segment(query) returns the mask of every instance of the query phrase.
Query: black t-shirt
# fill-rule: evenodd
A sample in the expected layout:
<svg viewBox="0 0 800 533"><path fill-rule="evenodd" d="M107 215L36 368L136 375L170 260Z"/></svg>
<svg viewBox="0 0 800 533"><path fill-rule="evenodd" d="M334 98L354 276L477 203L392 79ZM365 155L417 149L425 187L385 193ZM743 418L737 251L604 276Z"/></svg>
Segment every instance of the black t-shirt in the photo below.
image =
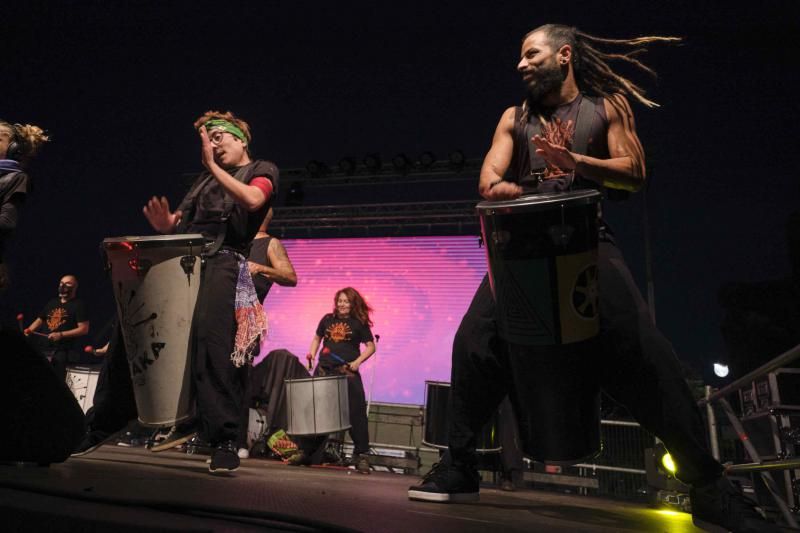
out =
<svg viewBox="0 0 800 533"><path fill-rule="evenodd" d="M45 334L70 330L76 328L79 322L84 322L88 321L88 315L86 306L82 300L75 298L63 304L59 298L54 298L48 302L39 314L39 318L42 320L43 324L37 331ZM77 344L78 338L65 338L54 343L56 348L69 349L73 349Z"/></svg>
<svg viewBox="0 0 800 533"><path fill-rule="evenodd" d="M360 354L360 344L373 341L373 336L369 327L357 319L351 317L341 318L337 317L333 314L327 314L321 320L316 331L316 335L323 339L323 347L329 349L332 355L322 355L320 361L323 366L335 366L344 364L333 356L337 356L345 362L353 362Z"/></svg>
<svg viewBox="0 0 800 533"><path fill-rule="evenodd" d="M273 189L272 197L258 211L249 212L241 205L234 203L230 218L227 224L226 233L222 245L243 253L247 250L260 225L263 221L277 191L279 172L277 166L267 161L254 161L242 182L249 184L255 177L264 177L271 182ZM215 240L221 226L225 199L227 194L222 185L207 172L203 172L195 183L206 182L200 189L193 202L187 207L188 194L180 206L186 216L187 209L193 210L182 233L200 233L210 240ZM231 175L235 175L240 168L227 169Z"/></svg>

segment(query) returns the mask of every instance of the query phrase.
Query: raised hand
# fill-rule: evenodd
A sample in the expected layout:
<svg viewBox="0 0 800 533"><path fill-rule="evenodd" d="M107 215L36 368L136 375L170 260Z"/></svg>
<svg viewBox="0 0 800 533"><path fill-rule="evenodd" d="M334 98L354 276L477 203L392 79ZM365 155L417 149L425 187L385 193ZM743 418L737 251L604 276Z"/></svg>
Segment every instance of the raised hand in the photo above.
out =
<svg viewBox="0 0 800 533"><path fill-rule="evenodd" d="M143 208L143 212L146 218L153 228L160 233L167 234L174 232L177 225L180 220L182 215L181 211L170 212L169 203L165 197L158 198L153 196Z"/></svg>
<svg viewBox="0 0 800 533"><path fill-rule="evenodd" d="M201 162L206 169L211 170L212 165L216 165L214 158L214 146L211 142L206 127L203 125L198 129L201 140Z"/></svg>

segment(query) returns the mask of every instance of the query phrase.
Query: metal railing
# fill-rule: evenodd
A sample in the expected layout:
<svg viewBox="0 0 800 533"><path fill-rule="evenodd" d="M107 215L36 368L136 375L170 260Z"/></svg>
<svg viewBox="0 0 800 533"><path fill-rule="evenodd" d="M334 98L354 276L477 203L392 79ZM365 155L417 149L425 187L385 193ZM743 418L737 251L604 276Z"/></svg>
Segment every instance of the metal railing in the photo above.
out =
<svg viewBox="0 0 800 533"><path fill-rule="evenodd" d="M800 358L800 344L731 383L713 392L710 387L706 387L706 397L698 402L701 407L706 406L712 452L716 459L720 460L718 433L718 426L712 405L717 403L722 409L752 462L743 464L733 464L726 467L726 472L730 473L759 472L767 490L776 503L787 524L793 528L798 528L798 523L786 500L780 494L778 486L771 472L795 469L800 467L800 459L791 458L772 461L763 460L747 433L741 418L736 414L727 399L729 395L749 386L756 380Z"/></svg>

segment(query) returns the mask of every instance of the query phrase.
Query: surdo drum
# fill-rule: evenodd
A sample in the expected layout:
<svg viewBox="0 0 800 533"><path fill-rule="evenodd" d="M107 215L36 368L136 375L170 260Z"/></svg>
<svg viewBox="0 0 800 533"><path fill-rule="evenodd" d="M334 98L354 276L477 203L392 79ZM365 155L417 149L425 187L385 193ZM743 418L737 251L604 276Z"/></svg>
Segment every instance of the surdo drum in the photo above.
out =
<svg viewBox="0 0 800 533"><path fill-rule="evenodd" d="M122 333L127 353L139 419L142 424L150 426L170 426L193 416L193 401L191 381L191 326L201 280L201 254L205 238L199 234L182 235L109 238L103 241Z"/></svg>
<svg viewBox="0 0 800 533"><path fill-rule="evenodd" d="M489 278L496 303L499 334L508 347L509 363L513 378L512 402L517 412L524 452L539 461L566 464L579 462L597 454L600 449L599 389L597 379L596 342L599 329L597 252L598 244L598 204L602 196L594 190L580 190L575 192L531 195L512 201L479 203L477 207L488 258Z"/></svg>
<svg viewBox="0 0 800 533"><path fill-rule="evenodd" d="M449 442L449 420L450 382L426 381L424 416L424 436L421 442L428 446L439 449L447 449ZM482 454L499 452L503 449L499 442L497 427L497 414L496 410L491 419L476 437L476 452Z"/></svg>
<svg viewBox="0 0 800 533"><path fill-rule="evenodd" d="M287 407L287 434L294 436L324 435L350 429L350 422L347 383L347 376L343 375L285 380Z"/></svg>

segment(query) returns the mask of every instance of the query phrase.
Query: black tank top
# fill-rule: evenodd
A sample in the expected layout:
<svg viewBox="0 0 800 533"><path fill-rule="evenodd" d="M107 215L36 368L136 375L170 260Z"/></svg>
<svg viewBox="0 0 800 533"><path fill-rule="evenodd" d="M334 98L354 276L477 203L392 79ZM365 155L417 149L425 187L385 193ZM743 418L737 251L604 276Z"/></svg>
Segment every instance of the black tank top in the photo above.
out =
<svg viewBox="0 0 800 533"><path fill-rule="evenodd" d="M271 266L268 259L267 252L272 237L253 239L248 260L266 266ZM273 282L261 275L254 275L253 279L259 301L263 302L272 286Z"/></svg>
<svg viewBox="0 0 800 533"><path fill-rule="evenodd" d="M607 142L608 121L602 97L591 97L581 93L571 102L554 108L530 112L527 118L534 126L542 120L549 125L555 125L559 120L561 124L566 124L571 120L574 127L576 123L582 98L590 98L595 105L587 144L586 155L602 159L609 158ZM524 194L539 192L539 180L533 179L531 171L530 140L527 132L531 130L522 121L522 108L518 106L515 110L515 118L513 134L514 146L508 180L520 184L523 188ZM572 188L594 188L604 192L603 187L595 182L576 176ZM544 169L546 165L542 158L534 154L533 160L535 165L534 172ZM571 138L566 147L571 148ZM533 129L538 132L538 128Z"/></svg>

